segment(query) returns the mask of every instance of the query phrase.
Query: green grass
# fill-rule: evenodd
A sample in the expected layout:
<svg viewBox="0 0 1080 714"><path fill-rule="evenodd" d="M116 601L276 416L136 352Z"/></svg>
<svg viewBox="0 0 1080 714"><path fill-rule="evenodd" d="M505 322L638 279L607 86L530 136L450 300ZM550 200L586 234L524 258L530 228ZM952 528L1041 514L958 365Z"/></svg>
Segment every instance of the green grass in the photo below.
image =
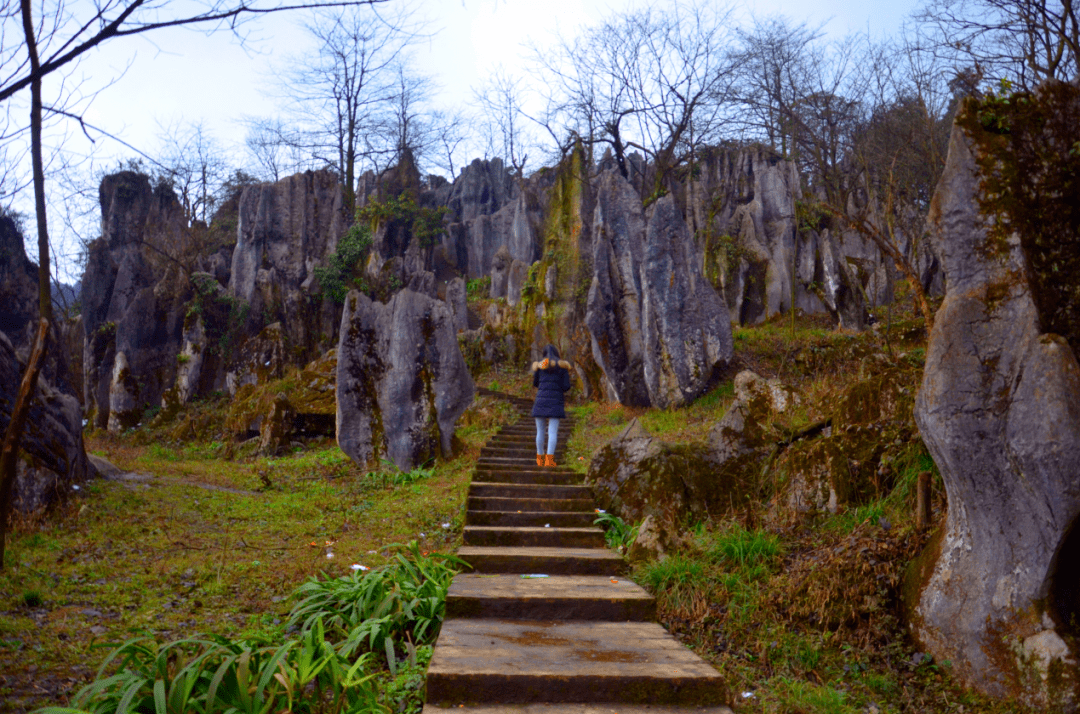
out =
<svg viewBox="0 0 1080 714"><path fill-rule="evenodd" d="M707 555L716 560L742 569L751 568L758 565L766 565L774 563L782 551L779 539L776 535L763 531L748 531L736 522L727 529L712 536L704 536L707 544Z"/></svg>
<svg viewBox="0 0 1080 714"><path fill-rule="evenodd" d="M285 629L263 619L264 632L231 640L213 635L163 641L151 636L136 636L115 647L98 668L95 679L77 692L71 701L79 710L98 713L137 711L261 712L280 711L331 712L416 712L422 708L423 679L443 617L447 588L461 562L452 557L422 553L414 541L383 567L366 570L357 568L347 576L312 578L293 593L295 603ZM40 714L65 711L46 708Z"/></svg>
<svg viewBox="0 0 1080 714"><path fill-rule="evenodd" d="M8 678L0 688L0 711L28 711L38 706L67 704L71 695L89 682L111 645L147 636L159 645L202 636L276 647L285 643L284 626L290 615L290 594L307 579L353 576L352 563L376 569L394 561L392 544L416 541L420 551L453 552L460 542L467 485L480 448L504 420L504 409L483 398L461 418L464 452L456 459L409 472L359 469L330 441L312 443L302 452L274 458L222 458L227 450L211 431L206 441L174 443L164 431L138 430L126 437L89 434L86 447L123 468L151 475L147 483L97 481L87 484L69 506L40 522L17 523L9 536L5 566L0 581L0 670ZM397 685L402 693L414 685L396 684L383 652L371 665L379 691ZM419 709L414 701L405 710Z"/></svg>
<svg viewBox="0 0 1080 714"><path fill-rule="evenodd" d="M762 694L763 703L771 710L790 712L804 712L808 714L854 714L859 710L848 703L849 696L844 692L828 686L818 685L801 680L780 677L770 682Z"/></svg>

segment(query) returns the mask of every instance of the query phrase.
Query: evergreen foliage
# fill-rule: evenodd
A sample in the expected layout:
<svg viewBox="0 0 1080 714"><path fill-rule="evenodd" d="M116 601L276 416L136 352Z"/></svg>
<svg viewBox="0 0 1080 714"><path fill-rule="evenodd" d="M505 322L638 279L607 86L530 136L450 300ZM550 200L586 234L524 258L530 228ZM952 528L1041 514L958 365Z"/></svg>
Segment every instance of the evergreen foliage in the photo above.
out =
<svg viewBox="0 0 1080 714"><path fill-rule="evenodd" d="M368 226L359 222L350 227L339 243L336 251L329 256L327 266L315 266L314 274L320 285L323 295L338 304L343 304L347 293L353 287L367 291L367 284L359 273L373 241L372 233Z"/></svg>

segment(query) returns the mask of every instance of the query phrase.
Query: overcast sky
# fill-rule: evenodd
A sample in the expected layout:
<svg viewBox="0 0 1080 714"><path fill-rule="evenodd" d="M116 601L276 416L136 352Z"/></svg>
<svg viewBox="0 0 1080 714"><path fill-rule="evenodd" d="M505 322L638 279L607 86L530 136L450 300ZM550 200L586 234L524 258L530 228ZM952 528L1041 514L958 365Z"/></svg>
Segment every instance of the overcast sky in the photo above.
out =
<svg viewBox="0 0 1080 714"><path fill-rule="evenodd" d="M272 117L280 114L273 73L288 59L309 47L303 24L310 16L298 12L268 16L251 24L243 47L228 32L207 36L199 32L178 29L110 41L78 65L78 76L87 92L97 92L85 115L86 120L152 156L159 149L162 126L201 121L218 142L234 149L239 160L246 130L241 121L245 116ZM414 50L417 71L432 76L442 88L432 105L469 107L473 89L498 63L512 70L522 60L527 42L544 45L556 30L568 37L613 11L642 5L641 0L411 0L436 34ZM916 5L915 0L749 0L733 4L736 18L782 14L792 20L818 26L834 37L867 30L875 38L893 34ZM97 168L115 166L119 159L134 156L131 150L109 139L98 138L93 163ZM75 133L62 146L74 154L85 154L88 144ZM32 216L32 204L28 195L16 207Z"/></svg>
<svg viewBox="0 0 1080 714"><path fill-rule="evenodd" d="M272 68L304 48L308 41L301 27L307 15L298 13L268 17L252 27L244 48L225 32L209 37L193 31L180 30L113 42L83 65L82 69L97 82L124 73L117 82L99 92L86 118L145 151L153 153L162 124L202 120L220 141L242 143L245 131L239 120L244 116L272 116L279 113L273 91ZM541 44L557 29L568 36L616 9L642 4L633 0L427 0L418 4L419 12L428 16L436 36L415 50L418 70L434 77L443 88L435 105L468 105L472 89L496 63L513 68L523 54L522 45L530 40ZM912 0L886 2L861 0L757 0L744 6L743 15L783 13L793 20L825 25L826 31L835 35L868 30L875 36L893 33L914 5ZM130 153L121 147L114 147L105 153Z"/></svg>

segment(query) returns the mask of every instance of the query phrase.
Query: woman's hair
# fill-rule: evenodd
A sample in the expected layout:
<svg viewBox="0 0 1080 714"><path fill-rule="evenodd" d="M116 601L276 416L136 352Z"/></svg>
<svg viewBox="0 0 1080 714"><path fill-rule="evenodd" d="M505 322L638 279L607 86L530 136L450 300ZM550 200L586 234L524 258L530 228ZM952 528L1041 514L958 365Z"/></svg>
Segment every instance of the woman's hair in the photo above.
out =
<svg viewBox="0 0 1080 714"><path fill-rule="evenodd" d="M556 361L560 360L560 355L558 350L553 344L549 344L544 350L543 354L545 358Z"/></svg>

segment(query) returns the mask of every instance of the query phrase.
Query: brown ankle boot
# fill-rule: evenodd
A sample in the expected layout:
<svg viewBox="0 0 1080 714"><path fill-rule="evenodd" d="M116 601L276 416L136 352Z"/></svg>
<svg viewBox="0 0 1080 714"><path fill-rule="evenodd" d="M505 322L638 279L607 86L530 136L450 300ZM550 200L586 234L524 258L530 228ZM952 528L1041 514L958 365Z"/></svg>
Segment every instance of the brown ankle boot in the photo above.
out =
<svg viewBox="0 0 1080 714"><path fill-rule="evenodd" d="M555 457L551 454L547 454L545 457L545 461L543 465L546 467L556 467Z"/></svg>
<svg viewBox="0 0 1080 714"><path fill-rule="evenodd" d="M544 455L540 454L537 454L536 459L537 466L540 467L544 466Z"/></svg>

